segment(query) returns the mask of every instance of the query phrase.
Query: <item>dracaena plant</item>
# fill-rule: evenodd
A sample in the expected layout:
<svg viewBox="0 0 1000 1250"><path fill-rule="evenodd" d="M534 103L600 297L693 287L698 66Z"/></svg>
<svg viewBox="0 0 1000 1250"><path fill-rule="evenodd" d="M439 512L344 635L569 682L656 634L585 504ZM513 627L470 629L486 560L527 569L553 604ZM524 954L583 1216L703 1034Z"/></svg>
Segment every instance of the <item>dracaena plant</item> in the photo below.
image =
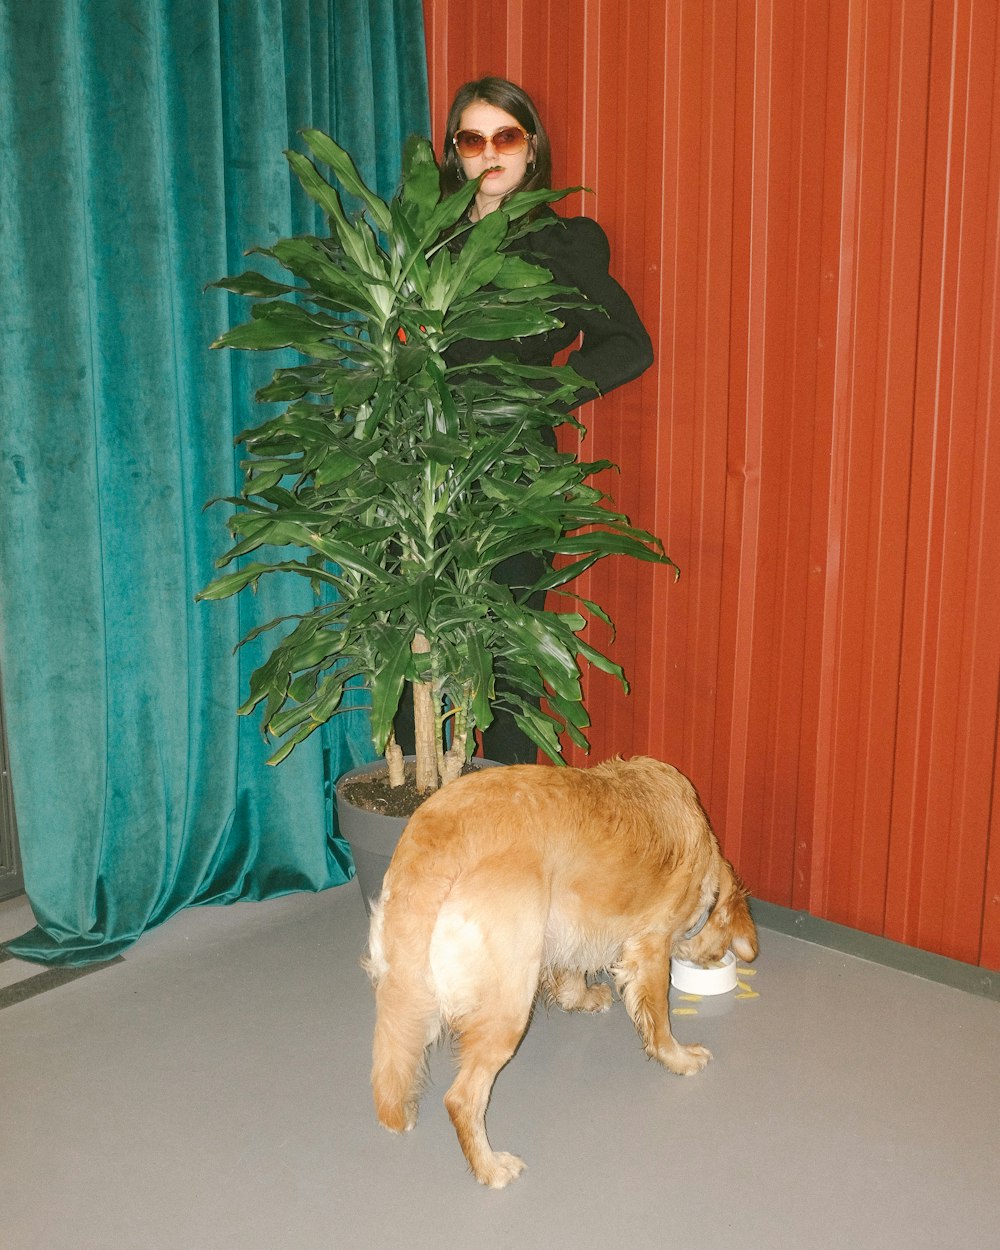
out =
<svg viewBox="0 0 1000 1250"><path fill-rule="evenodd" d="M580 664L593 664L625 681L621 667L580 637L588 613L608 621L600 606L569 593L568 582L612 552L670 564L655 536L634 528L586 478L609 465L555 451L545 433L562 421L584 379L567 367L530 367L492 357L474 365L448 366L446 349L458 340L498 342L555 328L564 309L585 303L579 292L556 285L548 271L526 259L516 242L536 228L530 211L569 192L522 193L473 225L466 215L478 183L442 200L431 145L417 138L407 144L400 192L388 203L365 186L348 154L320 131L306 130L304 142L364 209L350 218L332 186L304 154L285 153L297 177L329 217L330 237L293 237L259 249L293 276L287 284L251 271L213 284L256 300L249 322L224 333L213 346L260 350L294 348L306 359L278 370L256 399L287 404L283 411L243 434L245 479L229 527L237 542L217 563L230 567L201 592L201 599L225 599L277 572L309 579L317 598L312 610L259 627L249 637L283 624L285 630L253 677L241 715L263 703L263 729L281 741L269 762L276 763L345 705L345 692L361 685L369 691L373 747L387 757L392 785L403 781L403 761L392 731L405 683L413 683L418 790L425 791L457 774L474 750L474 729L490 725L498 698L553 761L561 758L560 734L587 748ZM493 576L505 559L527 551L559 561L529 589L513 590ZM565 610L535 610L528 598L540 591L557 591ZM264 546L288 548L282 559L263 558Z"/></svg>

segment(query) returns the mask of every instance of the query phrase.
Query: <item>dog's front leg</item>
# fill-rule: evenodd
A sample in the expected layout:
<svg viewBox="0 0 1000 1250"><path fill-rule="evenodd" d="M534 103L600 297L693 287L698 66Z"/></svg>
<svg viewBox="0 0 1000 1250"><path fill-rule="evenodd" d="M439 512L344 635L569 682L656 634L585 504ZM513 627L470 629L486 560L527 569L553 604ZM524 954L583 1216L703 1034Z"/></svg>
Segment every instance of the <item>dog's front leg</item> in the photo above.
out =
<svg viewBox="0 0 1000 1250"><path fill-rule="evenodd" d="M611 970L622 999L648 1054L674 1073L689 1075L701 1070L711 1058L711 1051L698 1044L684 1046L677 1042L671 1032L668 1007L669 953L665 935L647 935L626 944L618 961Z"/></svg>

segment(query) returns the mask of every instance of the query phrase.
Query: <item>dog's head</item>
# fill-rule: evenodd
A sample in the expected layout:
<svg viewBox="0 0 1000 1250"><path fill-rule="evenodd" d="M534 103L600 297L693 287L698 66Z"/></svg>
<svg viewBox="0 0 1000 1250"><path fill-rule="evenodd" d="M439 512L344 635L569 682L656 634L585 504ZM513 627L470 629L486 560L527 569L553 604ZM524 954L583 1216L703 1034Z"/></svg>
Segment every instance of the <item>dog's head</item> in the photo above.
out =
<svg viewBox="0 0 1000 1250"><path fill-rule="evenodd" d="M741 961L750 962L756 957L759 948L756 927L750 913L746 890L739 877L726 860L721 865L718 892L703 924L682 937L674 944L673 955L703 966L718 963L730 947Z"/></svg>

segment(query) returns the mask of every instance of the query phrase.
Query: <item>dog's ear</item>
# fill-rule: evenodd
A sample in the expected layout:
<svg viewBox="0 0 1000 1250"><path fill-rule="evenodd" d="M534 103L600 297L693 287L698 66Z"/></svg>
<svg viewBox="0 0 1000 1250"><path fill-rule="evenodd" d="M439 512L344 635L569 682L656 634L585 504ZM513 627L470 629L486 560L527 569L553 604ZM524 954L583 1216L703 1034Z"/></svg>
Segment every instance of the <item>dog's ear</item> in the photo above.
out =
<svg viewBox="0 0 1000 1250"><path fill-rule="evenodd" d="M757 930L750 913L746 898L742 897L738 901L734 901L733 912L733 925L731 947L738 958L745 962L750 962L757 956L759 949Z"/></svg>
<svg viewBox="0 0 1000 1250"><path fill-rule="evenodd" d="M757 930L749 909L747 891L736 871L727 862L726 866L729 870L732 880L732 892L725 901L726 915L725 921L731 935L729 944L737 957L745 962L751 962L759 953L759 944Z"/></svg>

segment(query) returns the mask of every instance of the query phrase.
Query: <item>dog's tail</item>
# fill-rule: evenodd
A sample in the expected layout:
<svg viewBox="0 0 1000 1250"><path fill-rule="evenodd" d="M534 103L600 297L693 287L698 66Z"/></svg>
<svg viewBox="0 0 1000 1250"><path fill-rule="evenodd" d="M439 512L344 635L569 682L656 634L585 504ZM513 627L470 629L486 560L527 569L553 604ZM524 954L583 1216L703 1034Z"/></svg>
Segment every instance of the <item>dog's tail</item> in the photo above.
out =
<svg viewBox="0 0 1000 1250"><path fill-rule="evenodd" d="M376 1113L379 1122L390 1131L399 1132L411 1129L415 1124L425 1066L426 1048L438 1031L440 1018L433 997L425 989L415 993L390 974L379 983L376 992L377 1016L374 1037L371 1080Z"/></svg>
<svg viewBox="0 0 1000 1250"><path fill-rule="evenodd" d="M395 898L388 883L373 908L369 936L369 952L364 964L375 988L376 1014L371 1078L377 1118L391 1131L406 1131L415 1125L427 1047L441 1035L442 1016L429 974L429 950L437 909L414 908L412 898Z"/></svg>

